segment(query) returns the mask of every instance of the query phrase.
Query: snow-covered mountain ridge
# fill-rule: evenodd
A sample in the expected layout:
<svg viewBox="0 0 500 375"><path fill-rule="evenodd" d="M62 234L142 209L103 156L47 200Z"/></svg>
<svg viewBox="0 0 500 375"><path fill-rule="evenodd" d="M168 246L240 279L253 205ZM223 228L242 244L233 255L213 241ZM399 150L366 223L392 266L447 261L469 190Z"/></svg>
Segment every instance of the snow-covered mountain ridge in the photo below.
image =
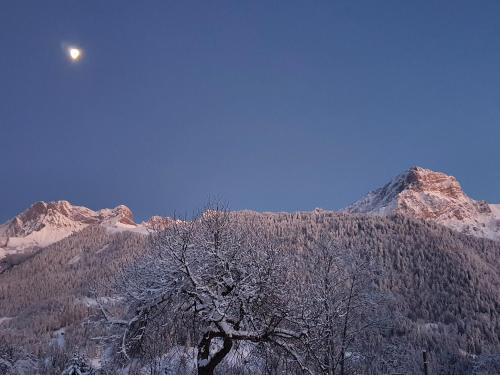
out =
<svg viewBox="0 0 500 375"><path fill-rule="evenodd" d="M127 230L147 233L145 224L136 224L130 209L123 205L118 206L113 209L105 209L94 211L85 207L73 205L66 200L50 202L37 202L26 210L0 226L0 258L10 253L20 252L31 249L47 246L83 229L90 225L101 225L110 231L122 231Z"/></svg>
<svg viewBox="0 0 500 375"><path fill-rule="evenodd" d="M487 202L474 200L465 194L456 178L442 173L419 167L412 167L394 178L384 186L369 193L363 198L347 207L343 211L349 213L360 213L382 215L388 215L397 213L420 219L430 220L458 231L479 237L483 237L500 241L500 204L488 204Z"/></svg>
<svg viewBox="0 0 500 375"><path fill-rule="evenodd" d="M464 233L496 240L500 240L500 204L490 204L472 199L465 194L455 177L419 167L412 167L394 178L384 186L369 193L363 198L347 207L343 212L381 215L400 214L420 219L430 220ZM111 232L130 231L146 234L151 231L160 230L168 226L172 219L167 217L153 216L147 221L139 224L135 223L132 211L123 204L114 208L95 211L85 207L73 205L69 202L64 200L51 202L38 202L6 223L0 226L0 259L11 253L20 253L47 246L82 230L90 225L101 225Z"/></svg>

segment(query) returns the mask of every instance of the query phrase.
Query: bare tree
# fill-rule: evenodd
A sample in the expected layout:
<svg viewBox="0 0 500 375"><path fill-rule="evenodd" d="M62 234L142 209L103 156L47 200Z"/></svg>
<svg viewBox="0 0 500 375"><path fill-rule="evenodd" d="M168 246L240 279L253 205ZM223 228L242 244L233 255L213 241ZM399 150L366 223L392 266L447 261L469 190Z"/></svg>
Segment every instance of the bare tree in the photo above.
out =
<svg viewBox="0 0 500 375"><path fill-rule="evenodd" d="M313 373L332 375L338 374L343 375L349 373L349 367L362 359L362 350L354 347L355 341L369 329L382 324L377 310L381 305L380 295L373 288L374 268L367 259L362 259L360 251L347 252L342 244L333 238L326 232L322 232L313 238L307 238L305 242L307 251L298 254L296 271L299 275L295 280L302 280L300 301L295 305L295 315L301 319L299 323L307 334L301 338L302 357L306 359L307 366Z"/></svg>
<svg viewBox="0 0 500 375"><path fill-rule="evenodd" d="M33 357L20 347L8 344L0 334L0 374L5 375L21 375L36 372L36 362Z"/></svg>
<svg viewBox="0 0 500 375"><path fill-rule="evenodd" d="M287 341L299 339L303 333L288 316L287 273L283 266L284 253L263 226L238 223L228 211L216 207L206 211L191 221L177 221L151 238L152 250L144 261L132 268L122 280L122 287L129 307L126 319L114 319L103 305L101 310L108 322L124 328L121 339L121 353L129 358L143 351L148 331L153 323L155 328L175 325L190 328L192 338L197 341L197 368L200 375L212 374L217 366L221 363L237 342L272 343L293 354L292 348Z"/></svg>
<svg viewBox="0 0 500 375"><path fill-rule="evenodd" d="M243 220L238 215L216 206L205 211L190 221L175 220L151 237L151 248L143 260L124 273L118 286L127 310L121 319L116 319L104 305L100 308L109 324L120 327L120 352L133 365L140 366L139 358L151 361L176 345L195 346L197 372L201 375L213 374L230 352L235 353L242 343L250 347L276 369L283 368L293 372L312 374L345 375L349 364L359 355L353 348L354 339L373 322L372 309L375 304L370 288L366 262L357 255L343 251L341 245L326 234L305 241L305 247L285 239L278 240L275 234L268 231L263 223L254 219Z"/></svg>

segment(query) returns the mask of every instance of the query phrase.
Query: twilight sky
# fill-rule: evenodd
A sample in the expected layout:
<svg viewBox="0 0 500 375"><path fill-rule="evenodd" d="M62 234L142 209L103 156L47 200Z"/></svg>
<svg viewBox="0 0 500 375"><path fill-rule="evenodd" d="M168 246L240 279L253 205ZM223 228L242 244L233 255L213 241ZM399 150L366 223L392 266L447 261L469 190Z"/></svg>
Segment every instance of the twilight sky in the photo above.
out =
<svg viewBox="0 0 500 375"><path fill-rule="evenodd" d="M63 199L95 209L126 203L140 220L154 214L188 213L204 204L210 196L221 196L233 209L280 210L340 209L413 164L454 174L471 197L500 203L500 1L241 1L3 0L0 10L0 223L37 201ZM69 62L61 47L69 42L83 47L86 56L76 65Z"/></svg>

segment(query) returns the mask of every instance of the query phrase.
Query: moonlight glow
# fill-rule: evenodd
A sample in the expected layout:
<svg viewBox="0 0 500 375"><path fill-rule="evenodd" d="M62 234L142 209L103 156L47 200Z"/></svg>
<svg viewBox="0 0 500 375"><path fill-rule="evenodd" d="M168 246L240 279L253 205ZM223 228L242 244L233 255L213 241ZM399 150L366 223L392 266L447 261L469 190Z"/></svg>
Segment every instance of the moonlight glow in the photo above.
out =
<svg viewBox="0 0 500 375"><path fill-rule="evenodd" d="M82 55L82 50L78 48L74 47L69 47L68 50L68 54L71 60L75 62L81 59Z"/></svg>

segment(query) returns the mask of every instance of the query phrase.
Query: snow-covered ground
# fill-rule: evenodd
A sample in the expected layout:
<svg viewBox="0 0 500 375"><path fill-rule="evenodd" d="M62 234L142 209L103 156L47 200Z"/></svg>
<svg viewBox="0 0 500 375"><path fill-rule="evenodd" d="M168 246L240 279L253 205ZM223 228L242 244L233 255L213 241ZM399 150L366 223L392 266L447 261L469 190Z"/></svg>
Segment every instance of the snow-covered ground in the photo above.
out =
<svg viewBox="0 0 500 375"><path fill-rule="evenodd" d="M53 332L52 339L52 343L58 347L59 348L64 348L65 344L65 328L61 328Z"/></svg>
<svg viewBox="0 0 500 375"><path fill-rule="evenodd" d="M104 297L99 297L99 299L88 297L77 298L75 301L76 304L82 304L88 307L95 307L99 305L99 304L106 305L111 305L120 302L124 298L120 296L111 296L107 297L103 296Z"/></svg>

